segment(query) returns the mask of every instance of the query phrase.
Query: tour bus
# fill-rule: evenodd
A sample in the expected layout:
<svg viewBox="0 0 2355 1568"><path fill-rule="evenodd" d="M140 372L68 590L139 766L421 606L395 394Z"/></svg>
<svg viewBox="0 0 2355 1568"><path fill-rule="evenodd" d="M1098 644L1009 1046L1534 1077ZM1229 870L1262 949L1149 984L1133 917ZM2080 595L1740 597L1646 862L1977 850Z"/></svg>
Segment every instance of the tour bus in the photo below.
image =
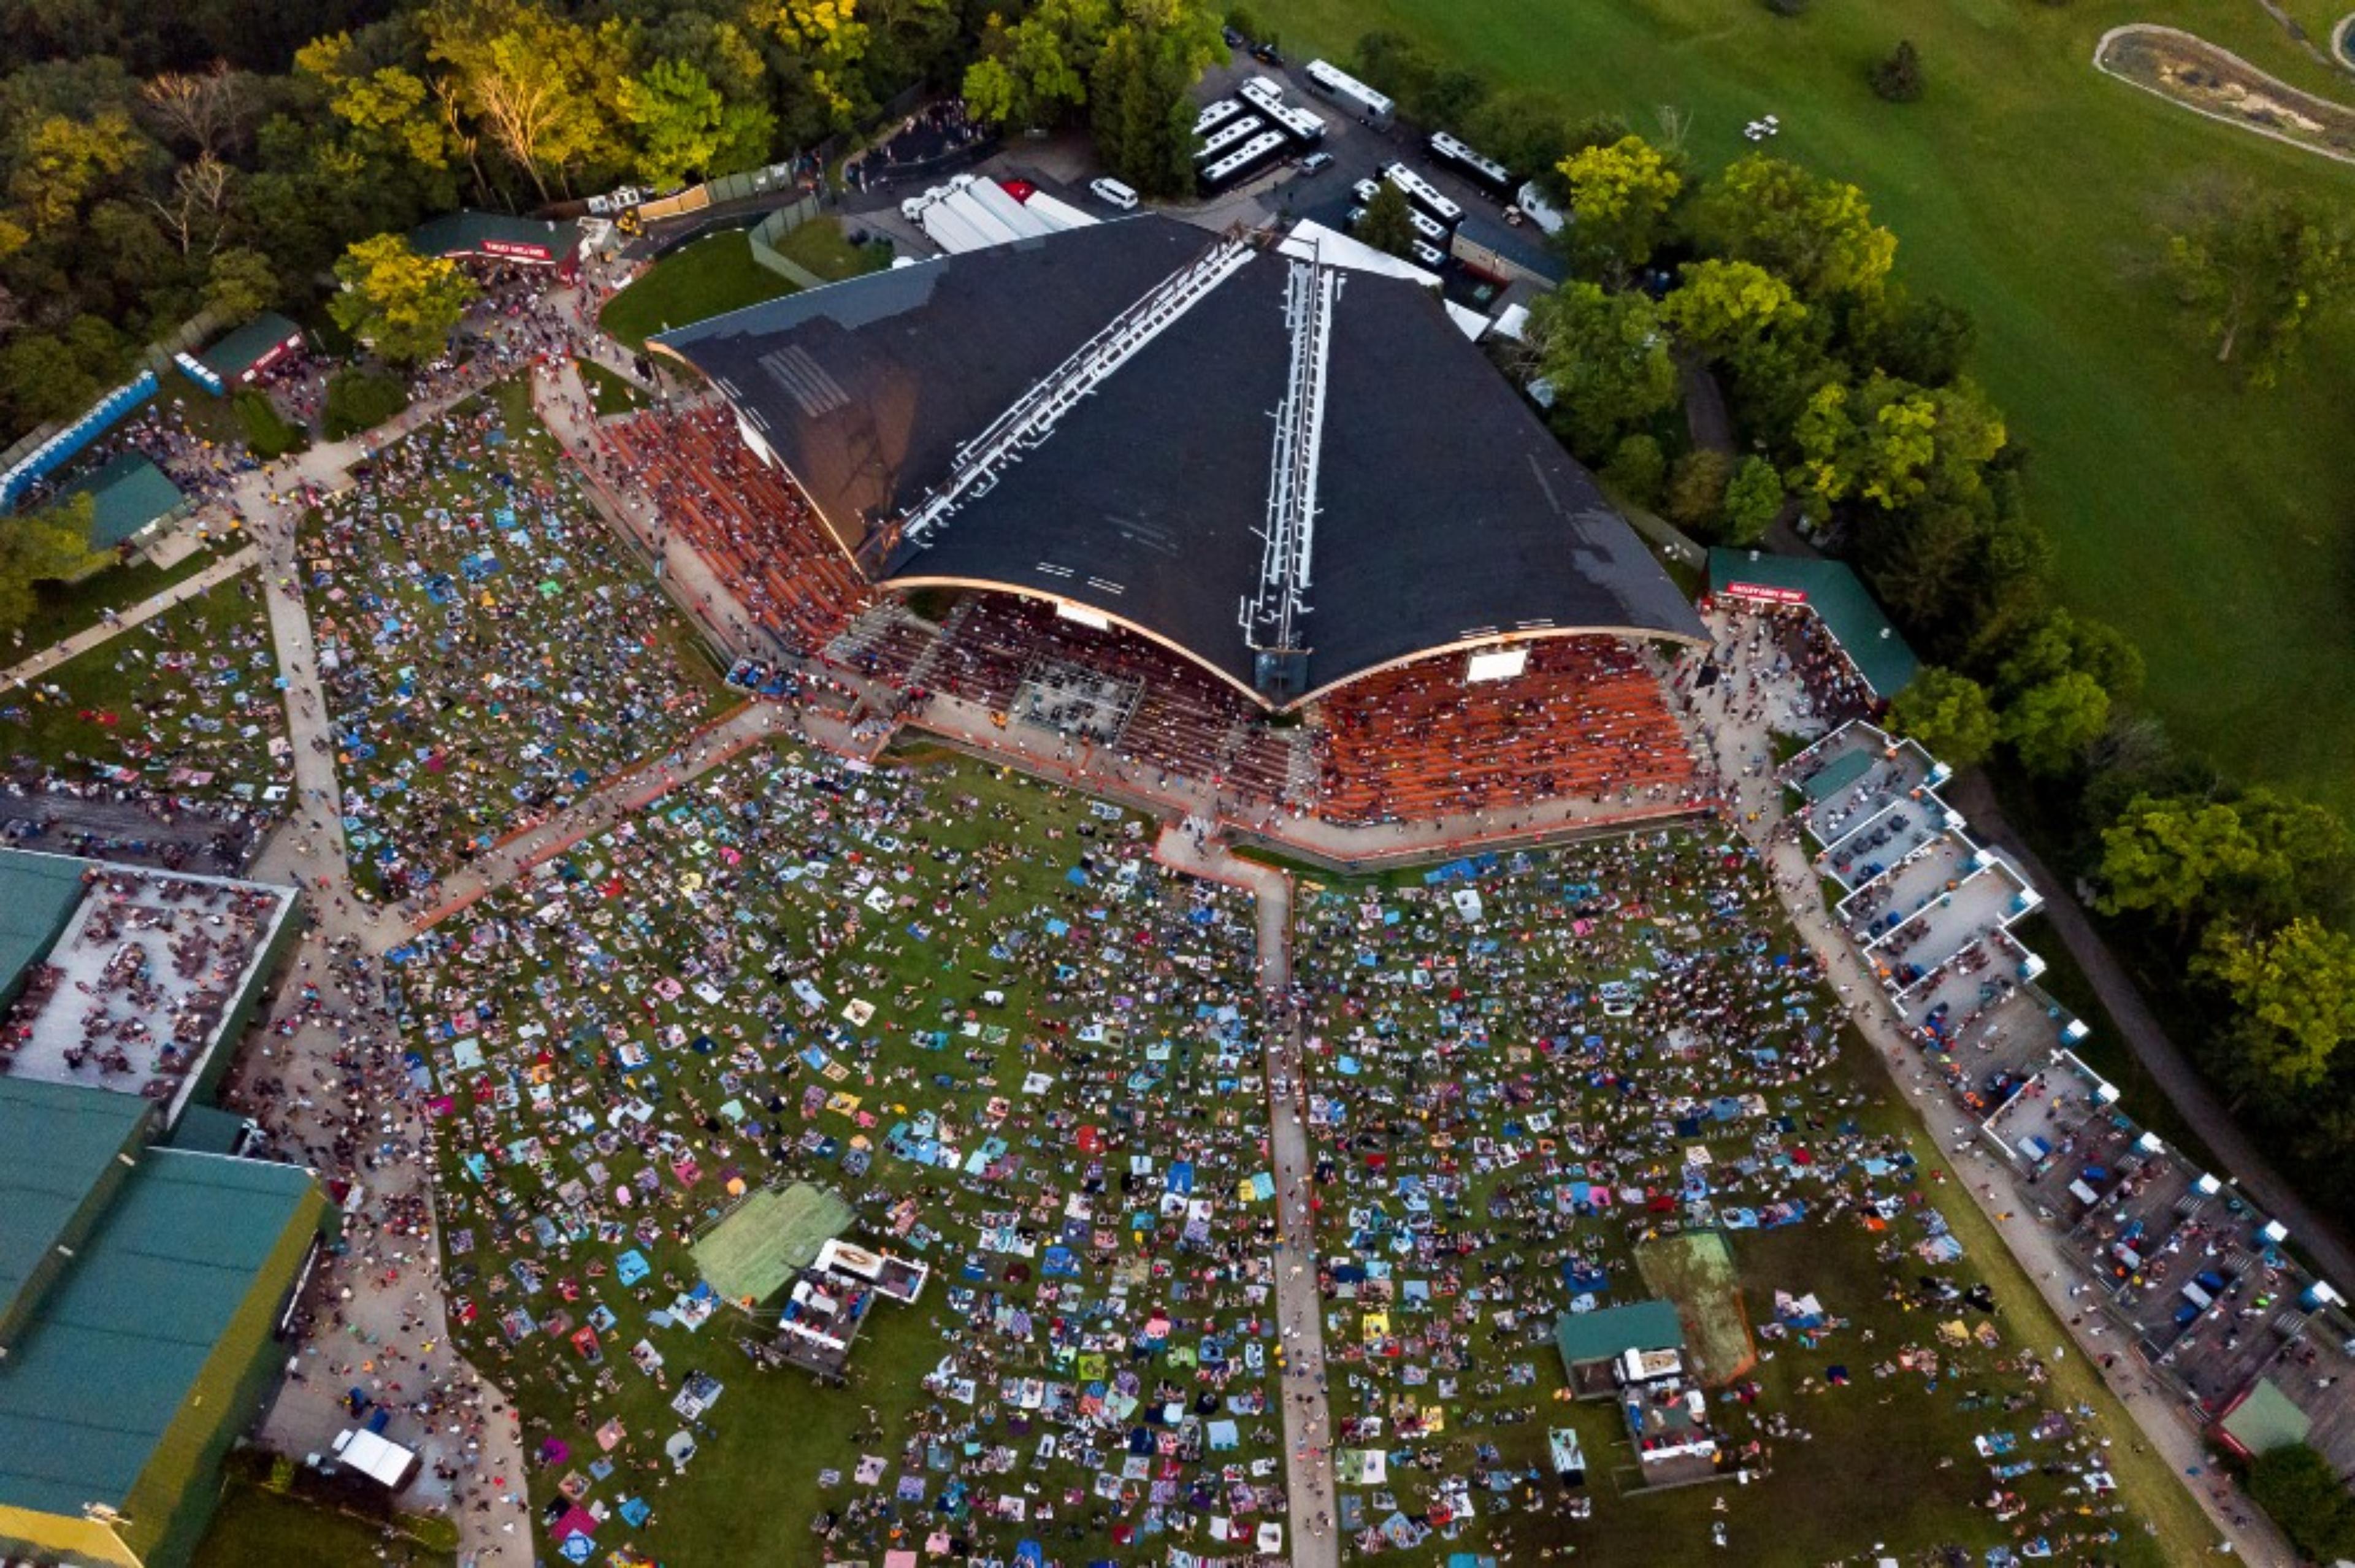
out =
<svg viewBox="0 0 2355 1568"><path fill-rule="evenodd" d="M1320 59L1310 61L1303 72L1312 88L1345 106L1348 111L1379 128L1390 125L1394 111L1393 101L1326 61Z"/></svg>
<svg viewBox="0 0 2355 1568"><path fill-rule="evenodd" d="M1195 154L1196 162L1200 165L1214 162L1266 130L1267 124L1256 115L1247 113L1228 123L1205 139Z"/></svg>
<svg viewBox="0 0 2355 1568"><path fill-rule="evenodd" d="M1393 162L1381 167L1381 176L1402 191L1412 202L1451 229L1461 221L1465 215L1461 207L1444 195L1402 163Z"/></svg>
<svg viewBox="0 0 2355 1568"><path fill-rule="evenodd" d="M1513 176L1504 165L1484 155L1459 139L1445 132L1436 132L1428 138L1428 147L1435 160L1456 170L1501 198L1510 196L1514 188Z"/></svg>
<svg viewBox="0 0 2355 1568"><path fill-rule="evenodd" d="M1261 169L1286 145L1284 134L1272 130L1263 132L1203 169L1199 176L1199 184L1205 194L1214 194L1240 181Z"/></svg>
<svg viewBox="0 0 2355 1568"><path fill-rule="evenodd" d="M1444 248L1450 244L1449 230L1425 214L1410 207L1407 212L1410 223L1423 243ZM1348 224L1353 229L1363 218L1371 198L1370 194L1359 197L1359 205L1351 208L1348 214ZM1372 182L1360 182L1362 186L1370 187Z"/></svg>
<svg viewBox="0 0 2355 1568"><path fill-rule="evenodd" d="M1206 139L1236 116L1243 112L1243 105L1239 100L1231 97L1219 100L1204 107L1198 115L1195 124L1196 135Z"/></svg>
<svg viewBox="0 0 2355 1568"><path fill-rule="evenodd" d="M1286 104L1279 85L1265 77L1253 77L1239 86L1238 93L1295 143L1307 147L1322 140L1326 128L1323 120L1307 111Z"/></svg>

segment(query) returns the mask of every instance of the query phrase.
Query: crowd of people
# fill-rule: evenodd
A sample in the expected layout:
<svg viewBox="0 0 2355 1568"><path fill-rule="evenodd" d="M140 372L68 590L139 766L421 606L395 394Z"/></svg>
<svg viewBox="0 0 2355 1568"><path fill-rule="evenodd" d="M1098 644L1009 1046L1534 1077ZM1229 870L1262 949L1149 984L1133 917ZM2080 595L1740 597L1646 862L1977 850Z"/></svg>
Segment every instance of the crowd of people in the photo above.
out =
<svg viewBox="0 0 2355 1568"><path fill-rule="evenodd" d="M722 702L717 670L698 663L687 628L597 517L544 428L525 411L523 386L511 381L376 454L353 487L312 513L298 542L342 776L345 839L357 880L395 900L421 894L504 837L528 826L645 756L663 752L715 715Z"/></svg>
<svg viewBox="0 0 2355 1568"><path fill-rule="evenodd" d="M1250 1555L1283 1511L1270 1254L1273 1188L1263 1165L1253 923L1241 898L1157 869L1144 823L1072 795L966 764L912 775L755 754L580 845L534 880L485 899L392 958L438 1145L453 1317L476 1362L509 1384L525 1412L549 1532L661 1552L672 1517L719 1506L677 1445L762 1442L793 1533L816 1530L829 1558L901 1549L1006 1559L1023 1537L1050 1538L1066 1561L1164 1540L1206 1555ZM773 1317L716 1299L691 1249L736 1192L797 1181L837 1188L857 1211L858 1241L928 1264L933 1279L912 1307L875 1304L839 1390L762 1366ZM922 1316L917 1353L889 1349L896 1313ZM770 1383L707 1410L716 1390L758 1376Z"/></svg>

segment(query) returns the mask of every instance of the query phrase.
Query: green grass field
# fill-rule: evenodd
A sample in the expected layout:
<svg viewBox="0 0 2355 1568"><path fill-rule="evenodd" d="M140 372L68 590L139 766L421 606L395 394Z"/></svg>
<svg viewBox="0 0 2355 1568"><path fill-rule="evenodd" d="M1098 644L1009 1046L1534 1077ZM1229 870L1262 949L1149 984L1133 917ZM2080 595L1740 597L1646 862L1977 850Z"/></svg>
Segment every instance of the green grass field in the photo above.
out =
<svg viewBox="0 0 2355 1568"><path fill-rule="evenodd" d="M648 336L794 292L791 283L754 262L746 234L732 230L702 239L661 260L605 305L600 323L608 333L634 350L642 350Z"/></svg>
<svg viewBox="0 0 2355 1568"><path fill-rule="evenodd" d="M2355 722L2355 624L2342 613L2355 555L2355 450L2344 439L2343 388L2355 330L2312 341L2301 368L2273 392L2250 392L2183 333L2169 293L2148 272L2158 210L2193 176L2222 170L2348 201L2355 178L2344 166L2209 122L2097 74L2088 62L2103 31L2128 21L2166 22L2202 35L2298 87L2355 101L2355 84L2307 53L2257 7L2228 0L2086 0L2056 8L2025 0L1819 1L1806 17L1780 19L1753 0L1590 0L1574 7L1520 0L1272 0L1263 9L1295 55L1342 55L1374 27L1406 32L1503 84L1552 92L1575 114L1613 110L1654 135L1663 104L1690 113L1688 149L1705 170L1745 151L1742 125L1774 112L1786 127L1774 151L1859 183L1901 240L1900 275L1970 307L1981 326L1976 372L2009 413L2015 440L2029 448L2034 511L2058 541L2058 574L2068 602L2126 628L2149 659L2149 699L2183 737L2238 770L2295 784L2343 808L2355 809L2343 736ZM1871 96L1864 72L1902 37L1920 48L1929 85L1923 102L1894 107ZM2325 37L2327 5L2298 8L2307 30Z"/></svg>
<svg viewBox="0 0 2355 1568"><path fill-rule="evenodd" d="M251 1485L232 1482L192 1560L195 1568L243 1568L266 1563L276 1568L373 1568L385 1563L420 1568L453 1563L453 1554L427 1550L400 1535L389 1538L384 1526Z"/></svg>
<svg viewBox="0 0 2355 1568"><path fill-rule="evenodd" d="M639 406L639 392L634 384L602 365L588 359L577 359L576 364L597 416L606 418L632 412Z"/></svg>

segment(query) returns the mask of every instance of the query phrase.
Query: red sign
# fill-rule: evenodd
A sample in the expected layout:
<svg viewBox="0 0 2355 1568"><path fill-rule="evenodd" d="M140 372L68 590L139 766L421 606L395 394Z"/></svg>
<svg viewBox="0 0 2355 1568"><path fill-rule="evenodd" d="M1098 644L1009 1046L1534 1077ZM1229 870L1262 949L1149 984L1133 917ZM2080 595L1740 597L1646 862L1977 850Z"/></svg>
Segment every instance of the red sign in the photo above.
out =
<svg viewBox="0 0 2355 1568"><path fill-rule="evenodd" d="M551 253L548 247L495 240L484 240L481 249L487 254L544 261L550 259Z"/></svg>
<svg viewBox="0 0 2355 1568"><path fill-rule="evenodd" d="M1764 603L1781 604L1806 604L1808 601L1807 593L1800 590L1740 582L1725 584L1721 592L1731 597Z"/></svg>

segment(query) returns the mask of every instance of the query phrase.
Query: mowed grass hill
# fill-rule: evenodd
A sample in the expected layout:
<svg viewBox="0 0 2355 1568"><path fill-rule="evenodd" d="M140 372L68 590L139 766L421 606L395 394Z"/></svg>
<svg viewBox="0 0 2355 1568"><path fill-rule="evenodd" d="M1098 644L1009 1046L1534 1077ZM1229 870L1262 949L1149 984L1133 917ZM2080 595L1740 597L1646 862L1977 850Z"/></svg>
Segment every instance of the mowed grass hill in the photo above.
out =
<svg viewBox="0 0 2355 1568"><path fill-rule="evenodd" d="M1348 58L1358 37L1374 28L1406 34L1502 86L1551 92L1575 114L1609 110L1655 137L1663 104L1690 116L1685 146L1704 171L1748 151L1742 126L1772 112L1785 128L1771 150L1859 184L1900 240L1900 277L1970 308L1981 333L1974 371L2008 413L2014 439L2030 448L2033 508L2057 541L2062 592L2071 603L2126 628L2149 659L2149 700L2185 740L2244 774L2287 782L2355 814L2355 332L2318 336L2278 389L2249 391L2198 342L2153 268L2159 217L2195 178L2218 174L2307 188L2355 206L2355 168L2211 122L2096 73L2089 61L2108 27L2145 20L2195 31L2295 85L2355 104L2355 80L2311 57L2250 0L1817 0L1804 17L1778 17L1755 0L1261 0L1289 55ZM1902 38L1921 49L1929 91L1920 103L1891 106L1871 95L1865 73ZM2319 41L2339 0L2296 0L2290 9Z"/></svg>

